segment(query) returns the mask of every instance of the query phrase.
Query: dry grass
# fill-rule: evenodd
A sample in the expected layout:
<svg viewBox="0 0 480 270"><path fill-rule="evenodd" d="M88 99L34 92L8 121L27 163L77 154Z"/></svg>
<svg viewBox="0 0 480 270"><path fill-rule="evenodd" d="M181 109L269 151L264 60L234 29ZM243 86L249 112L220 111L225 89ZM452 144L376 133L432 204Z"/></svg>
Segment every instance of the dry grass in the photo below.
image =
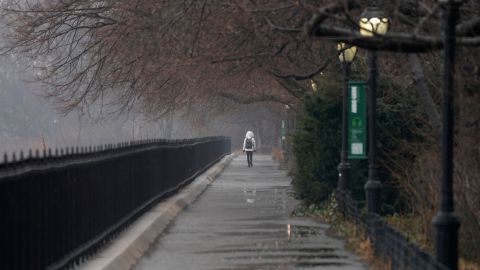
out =
<svg viewBox="0 0 480 270"><path fill-rule="evenodd" d="M385 261L375 256L372 241L365 237L366 233L358 228L352 223L341 216L337 210L337 203L333 194L329 200L320 206L311 205L310 207L297 209L294 213L297 215L310 217L321 222L331 224L331 227L327 233L334 237L341 238L346 240L346 248L358 255L360 259L370 265L369 269L374 270L391 270L391 265L390 261ZM423 250L433 251L433 247L427 240L421 229L420 231L422 221L421 218L413 215L393 215L395 216L386 217L387 223L406 235L420 246ZM459 270L480 270L480 265L474 262L460 259L459 266Z"/></svg>
<svg viewBox="0 0 480 270"><path fill-rule="evenodd" d="M434 253L434 248L432 243L421 229L421 223L423 222L419 216L411 215L395 215L384 218L387 222L387 223L408 237L410 241L412 241L418 245L419 245L421 249ZM477 263L463 259L460 259L459 266L459 270L480 270L480 265Z"/></svg>
<svg viewBox="0 0 480 270"><path fill-rule="evenodd" d="M476 264L477 263L469 262L464 260L460 260L459 266L459 270L480 270L480 265Z"/></svg>
<svg viewBox="0 0 480 270"><path fill-rule="evenodd" d="M371 262L375 259L374 252L371 240L368 238L366 239L362 239L358 241L354 250L356 254L359 254L361 259L364 261Z"/></svg>
<svg viewBox="0 0 480 270"><path fill-rule="evenodd" d="M427 234L429 231L424 231L424 221L420 216L412 215L414 214L402 215L394 214L394 215L384 217L385 221L391 226L401 232L405 236L412 242L416 244L422 249L433 253L434 248Z"/></svg>
<svg viewBox="0 0 480 270"><path fill-rule="evenodd" d="M284 157L282 149L278 147L274 147L272 150L272 156L275 161L280 162L284 161Z"/></svg>
<svg viewBox="0 0 480 270"><path fill-rule="evenodd" d="M343 219L339 224L342 228L340 234L336 234L344 238L345 238L347 242L346 247L354 252L360 259L368 264L370 270L391 270L391 266L389 261L385 261L375 256L373 245L372 241L368 238L365 237L365 232L356 230L355 224L349 222ZM337 228L337 225L333 226Z"/></svg>
<svg viewBox="0 0 480 270"><path fill-rule="evenodd" d="M329 200L320 207L316 207L312 206L306 209L300 209L296 213L304 216L308 216L321 222L332 224L327 234L337 238L346 239L346 248L354 253L363 261L369 265L369 269L374 270L391 270L390 263L384 261L379 258L375 257L372 241L365 237L366 233L355 226L355 224L350 222L342 217L336 210L337 204L334 196L331 196Z"/></svg>

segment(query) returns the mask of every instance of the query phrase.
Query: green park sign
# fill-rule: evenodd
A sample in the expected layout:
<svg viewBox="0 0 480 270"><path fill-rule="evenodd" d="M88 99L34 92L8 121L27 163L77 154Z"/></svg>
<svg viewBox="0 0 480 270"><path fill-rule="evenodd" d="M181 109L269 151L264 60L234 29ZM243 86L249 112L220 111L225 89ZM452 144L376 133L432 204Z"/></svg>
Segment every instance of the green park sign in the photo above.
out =
<svg viewBox="0 0 480 270"><path fill-rule="evenodd" d="M367 110L366 101L366 82L349 82L348 85L348 158L353 159L363 159L367 158L367 121L366 108Z"/></svg>

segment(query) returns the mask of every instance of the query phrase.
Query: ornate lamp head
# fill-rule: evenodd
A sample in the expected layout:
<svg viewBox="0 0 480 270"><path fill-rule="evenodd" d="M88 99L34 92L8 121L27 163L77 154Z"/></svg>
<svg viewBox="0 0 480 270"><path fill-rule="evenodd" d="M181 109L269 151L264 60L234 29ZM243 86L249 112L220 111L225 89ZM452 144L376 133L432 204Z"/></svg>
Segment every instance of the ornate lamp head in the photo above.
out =
<svg viewBox="0 0 480 270"><path fill-rule="evenodd" d="M354 46L341 42L337 44L337 49L339 52L339 58L341 62L351 63L354 59L356 55L357 49L357 48L358 47Z"/></svg>
<svg viewBox="0 0 480 270"><path fill-rule="evenodd" d="M360 30L360 34L364 36L368 36L383 35L387 32L389 24L388 18L382 10L375 5L367 8L362 14L359 22Z"/></svg>

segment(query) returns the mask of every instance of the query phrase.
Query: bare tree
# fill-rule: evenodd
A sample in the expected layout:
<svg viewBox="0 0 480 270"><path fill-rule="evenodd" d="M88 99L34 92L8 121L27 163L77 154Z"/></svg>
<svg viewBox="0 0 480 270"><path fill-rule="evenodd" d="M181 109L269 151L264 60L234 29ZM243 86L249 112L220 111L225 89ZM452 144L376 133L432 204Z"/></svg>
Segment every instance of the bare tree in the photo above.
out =
<svg viewBox="0 0 480 270"><path fill-rule="evenodd" d="M24 56L34 69L37 76L47 87L49 97L53 97L65 112L97 102L116 106L119 111L128 110L135 104L140 104L148 113L161 115L181 107L187 107L196 103L212 104L212 100L227 99L242 103L260 102L293 103L309 90L306 85L286 77L293 72L314 74L320 72L319 67L325 66L324 57L318 53L319 45L304 39L297 33L275 33L271 21L284 20L299 26L312 15L295 1L284 0L272 1L195 1L191 0L149 1L101 1L97 0L39 1L33 4L28 1L8 0L3 5L3 20L9 27L6 33L10 41L3 52L16 52Z"/></svg>

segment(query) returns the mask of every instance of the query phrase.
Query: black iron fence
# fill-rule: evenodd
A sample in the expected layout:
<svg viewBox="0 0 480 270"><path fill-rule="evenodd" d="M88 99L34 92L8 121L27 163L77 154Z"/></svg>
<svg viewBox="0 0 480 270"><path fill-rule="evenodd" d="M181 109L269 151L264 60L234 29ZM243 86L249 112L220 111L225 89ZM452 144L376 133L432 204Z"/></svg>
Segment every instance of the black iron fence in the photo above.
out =
<svg viewBox="0 0 480 270"><path fill-rule="evenodd" d="M390 226L377 214L362 214L359 207L359 203L352 198L349 193L336 190L336 198L339 210L345 218L356 224L356 226L366 233L372 242L375 253L385 261L389 263L392 270L447 270L449 269L437 261L435 257L419 248L416 244L412 243L409 239Z"/></svg>
<svg viewBox="0 0 480 270"><path fill-rule="evenodd" d="M74 265L93 253L114 237L137 217L157 202L176 191L225 155L230 153L230 139L223 137L211 137L209 138L170 141L162 140L153 140L96 147L85 147L65 149L53 154L51 150L15 156L8 161L6 156L0 168L0 269L60 269Z"/></svg>

